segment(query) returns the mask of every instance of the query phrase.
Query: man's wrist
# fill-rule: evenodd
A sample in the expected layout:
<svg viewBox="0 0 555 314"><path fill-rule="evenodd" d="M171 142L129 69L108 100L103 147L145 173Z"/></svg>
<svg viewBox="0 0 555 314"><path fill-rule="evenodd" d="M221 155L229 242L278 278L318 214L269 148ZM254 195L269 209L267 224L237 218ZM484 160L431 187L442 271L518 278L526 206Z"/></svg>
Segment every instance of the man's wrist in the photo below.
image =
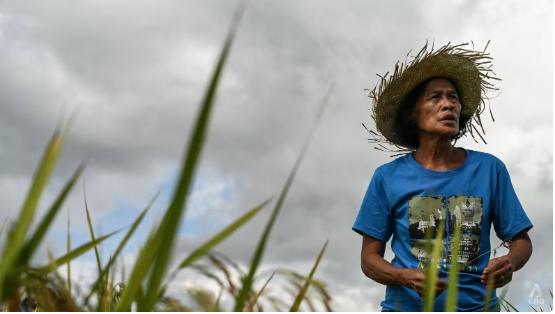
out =
<svg viewBox="0 0 555 314"><path fill-rule="evenodd" d="M404 268L398 268L398 271L395 277L401 286L408 287L409 280L408 279L408 270Z"/></svg>

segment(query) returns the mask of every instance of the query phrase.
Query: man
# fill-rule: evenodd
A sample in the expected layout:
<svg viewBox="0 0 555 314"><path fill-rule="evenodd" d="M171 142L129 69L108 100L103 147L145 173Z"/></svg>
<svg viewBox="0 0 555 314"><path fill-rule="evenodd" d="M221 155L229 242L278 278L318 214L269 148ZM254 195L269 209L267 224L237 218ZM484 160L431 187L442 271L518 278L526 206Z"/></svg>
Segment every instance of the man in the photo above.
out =
<svg viewBox="0 0 555 314"><path fill-rule="evenodd" d="M453 258L460 265L468 263L459 273L457 311L484 311L488 282L495 288L503 287L511 281L514 272L522 268L531 256L532 245L527 233L533 226L522 207L512 186L508 171L502 161L490 154L455 147L454 143L468 131L482 136L474 124L481 126L480 114L486 93L496 89L487 80L492 78L490 69L483 66L491 59L485 52L475 52L447 45L434 52L423 49L407 67L397 66L389 79L385 76L378 87L369 94L373 101L373 117L380 135L374 132L376 142L395 145L405 155L377 168L366 193L352 230L363 235L361 263L363 273L375 281L387 286L385 300L381 303L383 311L421 311L426 279L425 274L432 256L423 253L427 233L435 240L441 224L445 226L440 242L439 274L436 284L434 311L445 310L448 267ZM509 255L490 259L490 231L492 223L498 238L511 243ZM391 236L394 259L390 263L383 258L386 244ZM461 227L458 257L453 254L455 226ZM490 306L499 311L499 301L493 289Z"/></svg>

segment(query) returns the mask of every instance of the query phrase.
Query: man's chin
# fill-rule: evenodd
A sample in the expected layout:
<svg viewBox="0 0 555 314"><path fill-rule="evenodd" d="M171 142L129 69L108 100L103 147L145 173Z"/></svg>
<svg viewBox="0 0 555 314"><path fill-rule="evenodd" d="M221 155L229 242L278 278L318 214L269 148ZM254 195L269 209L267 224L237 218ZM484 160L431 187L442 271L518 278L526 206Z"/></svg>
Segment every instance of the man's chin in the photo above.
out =
<svg viewBox="0 0 555 314"><path fill-rule="evenodd" d="M451 128L449 129L442 128L441 130L440 130L435 131L437 132L431 133L437 135L443 138L447 138L449 139L453 137L458 134L458 129L456 130Z"/></svg>
<svg viewBox="0 0 555 314"><path fill-rule="evenodd" d="M446 137L451 137L455 136L458 132L459 130L458 125L453 125L455 126L449 126L451 127L444 126L438 130L439 132L440 133Z"/></svg>

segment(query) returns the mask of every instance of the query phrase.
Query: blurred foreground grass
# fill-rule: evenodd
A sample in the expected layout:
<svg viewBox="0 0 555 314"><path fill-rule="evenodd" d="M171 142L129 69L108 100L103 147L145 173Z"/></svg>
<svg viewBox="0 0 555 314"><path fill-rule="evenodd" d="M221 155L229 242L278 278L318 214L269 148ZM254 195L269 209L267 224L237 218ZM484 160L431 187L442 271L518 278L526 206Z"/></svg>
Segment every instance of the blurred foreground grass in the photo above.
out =
<svg viewBox="0 0 555 314"><path fill-rule="evenodd" d="M139 311L187 311L194 310L219 311L222 294L227 293L235 300L234 309L238 311L264 311L263 304L270 304L278 311L286 310L297 311L302 301L313 311L316 298L320 300L326 310L331 311L331 299L323 283L313 278L314 272L324 253L327 243L323 246L309 275L304 276L291 270L279 269L265 278L258 271L271 231L310 142L317 124L321 117L329 95L325 97L308 137L276 202L270 218L254 251L249 270L245 272L226 257L212 250L271 203L270 198L251 209L194 251L175 268L170 276L166 276L178 231L187 209L186 204L189 189L196 170L207 132L217 88L241 17L244 11L244 2L240 2L233 16L231 26L193 127L171 202L160 223L155 224L138 254L127 281L114 285L115 271L113 267L126 244L156 199L158 193L130 226L101 237L95 237L86 199L85 206L91 241L72 250L68 224L67 254L55 259L48 250L50 262L40 267L31 266L30 262L70 192L84 170L84 165L79 166L33 232L29 228L35 217L37 206L63 148L75 117L71 117L66 128L58 127L44 152L23 205L16 220L11 222L0 264L0 295L3 308L9 311L32 310L53 311L129 311L133 308ZM193 304L184 305L177 299L165 294L168 286L177 273L186 268L194 269L204 276L217 282L222 290L216 299L206 290L194 288L187 292L194 300ZM72 287L70 261L94 248L98 270L98 277L85 294L76 292L76 287ZM283 299L266 293L271 279L276 275L285 279L297 291L289 289L294 300L290 305ZM104 266L99 256L97 246L115 234L126 231L125 236L111 256ZM57 269L67 264L67 279L63 279ZM239 283L230 276L230 268L240 274ZM266 281L260 290L254 290L255 284L261 280ZM201 260L208 260L212 267L197 263ZM225 280L215 270L222 272Z"/></svg>

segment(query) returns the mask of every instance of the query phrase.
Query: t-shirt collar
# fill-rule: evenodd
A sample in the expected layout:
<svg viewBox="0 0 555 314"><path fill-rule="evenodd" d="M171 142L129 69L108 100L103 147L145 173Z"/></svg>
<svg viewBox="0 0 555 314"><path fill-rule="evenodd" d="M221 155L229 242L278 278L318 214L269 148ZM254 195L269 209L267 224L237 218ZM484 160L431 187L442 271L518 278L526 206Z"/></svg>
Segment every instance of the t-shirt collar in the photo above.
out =
<svg viewBox="0 0 555 314"><path fill-rule="evenodd" d="M436 171L428 169L419 164L413 157L412 153L408 154L407 158L408 162L418 169L420 171L429 176L436 177L445 177L457 175L465 170L470 162L471 157L472 155L471 150L462 148L467 152L466 159L463 164L456 168L451 170L445 171Z"/></svg>

